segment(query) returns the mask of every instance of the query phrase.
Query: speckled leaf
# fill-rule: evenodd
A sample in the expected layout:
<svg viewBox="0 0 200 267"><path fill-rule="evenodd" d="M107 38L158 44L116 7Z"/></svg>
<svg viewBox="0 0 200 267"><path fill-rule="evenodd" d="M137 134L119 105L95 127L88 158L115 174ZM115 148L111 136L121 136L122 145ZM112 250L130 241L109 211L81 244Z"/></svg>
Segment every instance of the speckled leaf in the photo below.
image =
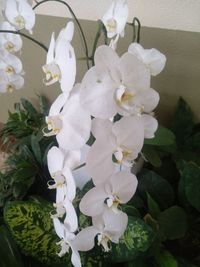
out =
<svg viewBox="0 0 200 267"><path fill-rule="evenodd" d="M64 258L59 258L56 254L60 249L56 244L59 240L53 228L53 224L50 216L50 212L52 209L52 205L46 201L35 201L31 200L26 202L20 201L10 202L6 207L4 211L4 217L5 221L9 227L13 237L20 248L25 255L31 256L42 262L47 264L54 263L59 263L65 261L67 262L67 256Z"/></svg>
<svg viewBox="0 0 200 267"><path fill-rule="evenodd" d="M112 258L113 262L122 262L131 261L131 260L136 258L141 252L145 252L150 246L154 238L154 234L152 229L142 220L135 217L130 216L129 219L128 225L123 237L120 240L119 244L115 245L112 246Z"/></svg>

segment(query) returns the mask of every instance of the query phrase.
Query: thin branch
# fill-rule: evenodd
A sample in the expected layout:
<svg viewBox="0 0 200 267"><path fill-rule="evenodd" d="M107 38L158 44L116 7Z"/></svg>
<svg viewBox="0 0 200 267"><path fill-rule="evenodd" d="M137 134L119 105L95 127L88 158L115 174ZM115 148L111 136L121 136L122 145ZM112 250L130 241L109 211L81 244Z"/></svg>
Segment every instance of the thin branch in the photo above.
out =
<svg viewBox="0 0 200 267"><path fill-rule="evenodd" d="M35 43L41 47L47 52L48 52L48 48L42 43L26 34L23 33L19 31L5 30L0 30L0 33L10 33L20 35L30 40Z"/></svg>
<svg viewBox="0 0 200 267"><path fill-rule="evenodd" d="M88 70L90 66L89 63L89 55L88 48L85 36L82 28L79 21L76 16L71 7L65 2L61 0L42 0L42 1L35 3L37 4L33 7L33 11L34 10L39 6L44 3L49 2L57 2L62 4L66 6L74 19L76 22L80 31L83 41L85 50L86 59L87 65Z"/></svg>

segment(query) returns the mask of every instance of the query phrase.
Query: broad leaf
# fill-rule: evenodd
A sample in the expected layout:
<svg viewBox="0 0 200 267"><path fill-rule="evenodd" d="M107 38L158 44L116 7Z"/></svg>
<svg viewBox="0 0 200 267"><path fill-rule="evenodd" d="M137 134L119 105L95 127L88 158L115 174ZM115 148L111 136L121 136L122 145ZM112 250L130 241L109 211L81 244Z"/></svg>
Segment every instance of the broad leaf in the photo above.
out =
<svg viewBox="0 0 200 267"><path fill-rule="evenodd" d="M177 143L179 146L183 147L186 139L191 135L194 125L193 114L190 108L186 102L181 98L180 98L176 109L174 117L172 123L172 130L174 133L176 137Z"/></svg>
<svg viewBox="0 0 200 267"><path fill-rule="evenodd" d="M182 178L184 182L185 193L188 201L189 201L189 203L199 211L200 211L200 167L193 163L187 163L182 173Z"/></svg>
<svg viewBox="0 0 200 267"><path fill-rule="evenodd" d="M130 216L127 228L124 234L121 238L119 244L115 245L112 246L112 252L111 256L113 262L122 262L129 261L136 258L141 252L145 252L150 246L153 240L154 236L154 234L151 228L142 220L135 217Z"/></svg>
<svg viewBox="0 0 200 267"><path fill-rule="evenodd" d="M158 218L159 227L164 239L169 239L171 240L180 238L184 237L185 234L187 229L187 219L185 211L180 207L176 206L172 206L161 213L160 214Z"/></svg>
<svg viewBox="0 0 200 267"><path fill-rule="evenodd" d="M143 154L148 162L152 164L155 167L160 167L162 163L161 159L160 159L159 155L155 149L152 146L148 145L144 145L143 149L142 150Z"/></svg>
<svg viewBox="0 0 200 267"><path fill-rule="evenodd" d="M35 201L31 200L26 202L20 201L10 202L6 207L4 211L4 217L5 221L9 227L13 237L20 248L25 254L34 258L40 261L48 264L52 263L59 263L66 260L67 256L61 259L56 254L61 248L55 243L59 241L59 239L55 233L53 226L52 220L50 217L50 213L52 210L52 205L45 201Z"/></svg>
<svg viewBox="0 0 200 267"><path fill-rule="evenodd" d="M5 226L0 226L0 266L3 267L23 267L24 265L22 261L21 256L18 250L17 246L12 238L11 234L9 232Z"/></svg>
<svg viewBox="0 0 200 267"><path fill-rule="evenodd" d="M162 251L156 256L156 260L160 267L178 267L178 264L176 260L173 255L169 252L165 250L163 251Z"/></svg>
<svg viewBox="0 0 200 267"><path fill-rule="evenodd" d="M160 213L160 209L158 205L155 201L150 195L150 194L147 193L147 200L148 208L148 212L152 217L156 219Z"/></svg>
<svg viewBox="0 0 200 267"><path fill-rule="evenodd" d="M145 199L147 191L151 196L158 204L161 209L164 209L168 207L173 204L174 198L174 193L172 188L168 181L163 178L154 172L153 171L145 170L145 169L140 173L139 178L139 184L138 186L139 192Z"/></svg>
<svg viewBox="0 0 200 267"><path fill-rule="evenodd" d="M162 126L159 126L155 134L155 137L151 139L145 139L144 144L159 146L167 146L172 145L175 141L175 137L173 133L173 132L166 128Z"/></svg>

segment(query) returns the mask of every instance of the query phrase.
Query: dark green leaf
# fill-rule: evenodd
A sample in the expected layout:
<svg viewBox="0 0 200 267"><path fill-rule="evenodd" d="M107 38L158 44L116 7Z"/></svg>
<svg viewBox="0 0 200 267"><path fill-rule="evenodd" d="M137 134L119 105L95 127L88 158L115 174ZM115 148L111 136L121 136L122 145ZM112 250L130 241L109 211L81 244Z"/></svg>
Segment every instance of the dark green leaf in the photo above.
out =
<svg viewBox="0 0 200 267"><path fill-rule="evenodd" d="M159 214L158 221L160 227L160 231L161 231L164 237L164 239L169 239L171 240L180 238L184 237L185 234L187 229L187 219L185 211L180 207L176 206L173 206Z"/></svg>
<svg viewBox="0 0 200 267"><path fill-rule="evenodd" d="M129 261L136 258L141 252L145 252L150 246L153 240L154 236L152 229L142 220L138 218L129 216L129 220L127 228L124 234L120 240L119 244L115 245L112 246L112 253L111 257L114 262L122 262Z"/></svg>
<svg viewBox="0 0 200 267"><path fill-rule="evenodd" d="M160 209L158 205L155 201L150 195L151 194L147 193L147 200L148 208L148 212L152 217L156 219L160 213Z"/></svg>
<svg viewBox="0 0 200 267"><path fill-rule="evenodd" d="M36 136L32 134L31 139L31 147L34 153L36 159L41 165L42 163L42 156L40 146L38 140Z"/></svg>
<svg viewBox="0 0 200 267"><path fill-rule="evenodd" d="M156 257L156 260L160 267L178 267L178 264L176 260L173 255L169 252L165 250L161 251Z"/></svg>
<svg viewBox="0 0 200 267"><path fill-rule="evenodd" d="M151 139L145 139L144 145L145 144L159 146L167 146L172 145L175 141L175 137L173 133L173 132L166 128L162 126L159 126L158 129L155 134L155 137Z"/></svg>
<svg viewBox="0 0 200 267"><path fill-rule="evenodd" d="M155 172L143 169L139 176L139 183L138 188L141 195L146 198L146 192L148 192L151 196L158 204L161 209L167 208L168 207L173 204L174 198L174 193L172 188L168 181L163 178L157 174Z"/></svg>
<svg viewBox="0 0 200 267"><path fill-rule="evenodd" d="M176 109L174 117L172 123L172 130L174 133L176 137L177 143L179 146L183 146L186 139L191 135L194 125L193 114L190 108L186 102L181 98L180 98Z"/></svg>
<svg viewBox="0 0 200 267"><path fill-rule="evenodd" d="M3 267L23 267L24 265L21 258L20 254L17 248L17 246L11 236L11 235L5 226L0 226L0 266Z"/></svg>
<svg viewBox="0 0 200 267"><path fill-rule="evenodd" d="M21 98L21 102L23 107L26 111L32 115L36 115L38 113L36 109L34 107L31 102L23 98Z"/></svg>
<svg viewBox="0 0 200 267"><path fill-rule="evenodd" d="M182 173L182 177L184 181L185 194L186 194L187 199L191 205L197 209L199 212L200 210L200 167L195 164L191 162L186 164L184 169Z"/></svg>
<svg viewBox="0 0 200 267"><path fill-rule="evenodd" d="M159 155L153 147L149 145L144 145L143 149L142 150L143 153L148 162L149 162L155 167L160 167L162 163L161 159L160 159Z"/></svg>

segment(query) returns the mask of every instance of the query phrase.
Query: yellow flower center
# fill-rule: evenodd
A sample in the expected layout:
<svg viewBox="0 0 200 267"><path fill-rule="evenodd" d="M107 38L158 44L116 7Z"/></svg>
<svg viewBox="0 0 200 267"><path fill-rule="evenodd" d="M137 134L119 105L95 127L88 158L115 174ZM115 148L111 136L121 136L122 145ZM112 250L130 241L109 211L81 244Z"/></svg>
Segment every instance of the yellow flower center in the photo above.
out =
<svg viewBox="0 0 200 267"><path fill-rule="evenodd" d="M13 84L9 84L7 87L7 91L8 93L12 93L15 89L15 86Z"/></svg>
<svg viewBox="0 0 200 267"><path fill-rule="evenodd" d="M113 19L109 19L107 22L106 27L108 32L115 32L117 27L117 23L115 19L111 18Z"/></svg>
<svg viewBox="0 0 200 267"><path fill-rule="evenodd" d="M19 15L16 17L15 18L15 22L18 28L21 29L25 27L25 21L23 16Z"/></svg>

